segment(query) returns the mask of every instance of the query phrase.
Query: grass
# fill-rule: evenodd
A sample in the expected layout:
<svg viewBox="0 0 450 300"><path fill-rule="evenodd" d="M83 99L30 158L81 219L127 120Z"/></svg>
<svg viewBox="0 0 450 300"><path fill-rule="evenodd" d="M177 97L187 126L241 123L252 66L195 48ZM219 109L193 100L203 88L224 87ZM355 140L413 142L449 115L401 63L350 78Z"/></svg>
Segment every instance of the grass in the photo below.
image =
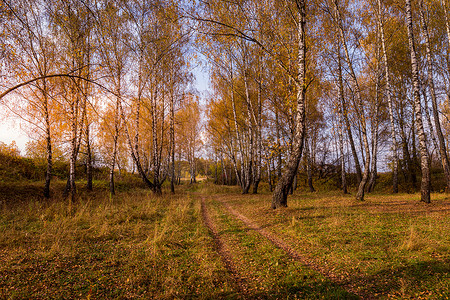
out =
<svg viewBox="0 0 450 300"><path fill-rule="evenodd" d="M254 231L249 229L241 222L230 216L222 206L216 201L212 200L213 213L212 214L221 236L227 245L232 259L237 264L239 273L247 283L248 293L251 297L265 299L356 299L357 297L349 293L320 274L302 265L301 263L294 260L284 251L275 247L272 243Z"/></svg>
<svg viewBox="0 0 450 300"><path fill-rule="evenodd" d="M420 203L418 194L369 194L364 202L356 202L353 196L332 192L314 193L298 192L288 199L289 208L274 211L270 209L271 194L267 191L259 195L239 195L239 188L201 184L179 187L176 195L165 194L160 198L138 185L132 188L125 184L119 186L117 196L109 198L106 182L97 181L94 194L84 191L80 182L79 199L70 209L60 193L65 182L57 182L52 200L45 200L38 196L42 188L36 183L0 183L0 298L12 299L35 298L115 298L200 299L241 298L235 278L226 267L214 244L214 240L202 220L200 200L204 195L210 215L239 273L246 284L247 296L278 299L346 299L354 297L341 286L289 257L285 252L235 218L219 200L228 202L233 208L268 230L283 238L295 250L332 273L343 282L351 283L355 290L382 299L448 299L450 295L450 202L447 194L432 194L432 205Z"/></svg>
<svg viewBox="0 0 450 300"><path fill-rule="evenodd" d="M212 247L212 241L199 216L199 202L186 194L157 198L145 190L119 193L112 201L107 195L92 197L82 196L70 212L65 201L58 199L50 202L32 201L18 205L3 204L0 220L0 279L0 298L186 298L215 298L232 294L230 278Z"/></svg>
<svg viewBox="0 0 450 300"><path fill-rule="evenodd" d="M343 196L336 192L327 193L305 193L293 195L289 200L289 208L273 211L269 209L270 195L242 196L221 195L243 214L283 236L300 252L312 258L320 265L326 265L341 278L346 278L360 290L381 298L446 299L450 298L450 203L447 194L434 194L432 205L427 205L419 202L419 195L404 194L396 195L368 195L366 201L357 203L351 195Z"/></svg>

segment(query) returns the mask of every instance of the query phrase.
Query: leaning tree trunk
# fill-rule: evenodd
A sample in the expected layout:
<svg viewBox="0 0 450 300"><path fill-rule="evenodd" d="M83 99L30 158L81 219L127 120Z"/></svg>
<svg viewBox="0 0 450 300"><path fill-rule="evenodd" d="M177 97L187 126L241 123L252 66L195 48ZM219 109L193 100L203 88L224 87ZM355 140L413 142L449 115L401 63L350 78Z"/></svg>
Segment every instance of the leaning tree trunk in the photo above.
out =
<svg viewBox="0 0 450 300"><path fill-rule="evenodd" d="M233 61L230 53L230 85L231 91L230 89L231 96L233 115L234 126L237 143L238 147L238 151L241 158L241 171L239 175L237 159L236 155L234 155L234 160L233 162L238 182L242 189L245 185L244 162L244 154L242 136L238 125L238 121L236 109L236 102L234 92L234 80L233 65Z"/></svg>
<svg viewBox="0 0 450 300"><path fill-rule="evenodd" d="M90 138L90 128L89 124L86 124L86 146L87 156L86 169L87 183L86 187L88 191L92 191L93 189L93 168L92 163L93 165L92 152Z"/></svg>
<svg viewBox="0 0 450 300"><path fill-rule="evenodd" d="M441 4L443 8L444 12L446 29L447 37L447 49L449 49L450 47L450 24L449 20L448 15L446 0L441 0ZM447 99L448 105L450 108L450 90L447 89ZM447 65L448 71L450 74L450 62L447 56Z"/></svg>
<svg viewBox="0 0 450 300"><path fill-rule="evenodd" d="M429 133L432 143L432 147L438 151L439 148L435 133L434 132L434 128L433 123L431 119L430 110L428 102L428 98L426 84L427 80L422 80L421 85L421 90L423 98L423 104L425 116L426 121L429 129ZM432 160L432 154L431 152L430 156L431 162Z"/></svg>
<svg viewBox="0 0 450 300"><path fill-rule="evenodd" d="M409 47L412 69L414 104L416 130L419 138L420 156L420 162L422 178L421 183L421 202L430 203L430 189L431 181L430 177L429 158L426 141L426 137L423 125L422 116L420 94L418 65L416 56L415 39L413 31L411 7L411 0L406 0L405 11L406 9L406 21L409 43Z"/></svg>
<svg viewBox="0 0 450 300"><path fill-rule="evenodd" d="M370 176L368 184L368 189L367 187L368 192L373 192L375 186L377 174L377 159L378 147L379 127L379 105L377 102L376 106L377 105L375 112L375 122L374 127L372 131L372 152L371 171Z"/></svg>
<svg viewBox="0 0 450 300"><path fill-rule="evenodd" d="M356 172L357 184L361 183L362 178L362 174L358 156L355 145L351 128L350 122L348 116L348 112L347 105L345 101L344 94L343 77L342 72L341 55L339 47L337 50L338 62L338 71L339 91L340 95L339 96L341 107L343 120L344 120L348 138L352 153L355 165Z"/></svg>
<svg viewBox="0 0 450 300"><path fill-rule="evenodd" d="M399 127L399 131L401 143L401 147L403 156L403 172L405 175L406 182L411 186L412 184L412 189L414 190L416 186L417 182L416 170L415 170L413 161L411 153L409 149L408 140L406 133L405 125L404 118L405 120L404 104L403 97L406 97L406 92L399 97L399 103L397 111L397 118L399 121L398 123Z"/></svg>
<svg viewBox="0 0 450 300"><path fill-rule="evenodd" d="M393 166L393 193L398 193L398 161L399 163L398 154L398 146L396 138L395 122L394 120L393 107L392 92L390 71L388 62L386 46L385 42L384 29L381 10L381 0L377 0L378 4L377 20L380 31L381 39L381 45L384 65L385 71L386 91L386 95L388 104L388 109L391 131L392 146Z"/></svg>
<svg viewBox="0 0 450 300"><path fill-rule="evenodd" d="M297 94L297 109L295 130L292 141L292 150L284 172L277 185L273 194L272 203L272 208L275 209L282 206L287 207L287 197L298 169L299 163L301 159L305 134L305 73L306 69L305 58L306 51L305 38L306 8L306 0L298 0L297 2L299 18L298 23L298 71Z"/></svg>
<svg viewBox="0 0 450 300"><path fill-rule="evenodd" d="M431 51L431 46L429 34L425 17L424 12L423 3L424 2L420 1L420 15L422 26L423 32L425 37L426 53L428 73L428 85L430 90L432 103L433 113L434 120L436 133L438 138L439 146L439 150L440 156L446 179L447 185L447 191L450 191L450 164L445 143L445 140L442 131L439 117L439 113L436 94L435 89L433 75L433 69Z"/></svg>
<svg viewBox="0 0 450 300"><path fill-rule="evenodd" d="M340 54L338 51L338 91L339 105L338 103L339 109L339 127L338 131L339 137L339 146L341 157L341 174L342 190L344 194L348 194L346 177L345 170L345 164L344 145L343 138L344 140L343 126L345 126L342 121L345 118L344 113L345 102L344 97L344 88L342 76L342 70ZM349 136L351 139L351 131ZM348 117L347 120L348 122Z"/></svg>
<svg viewBox="0 0 450 300"><path fill-rule="evenodd" d="M140 160L139 147L139 134L138 136L139 128L139 110L137 110L136 125L135 145L133 145L132 139L127 125L127 121L123 107L122 102L119 102L120 117L122 122L130 154L133 161L141 178L147 187L153 190L155 185L151 182L148 178Z"/></svg>
<svg viewBox="0 0 450 300"><path fill-rule="evenodd" d="M364 200L364 196L365 188L366 184L367 184L370 166L370 149L367 136L366 122L365 115L363 107L362 97L359 85L350 57L347 45L345 39L344 32L341 15L338 7L337 0L334 0L335 12L339 33L342 45L344 48L345 55L347 63L353 83L356 94L357 99L356 110L360 118L361 130L364 151L366 156L365 161L364 171L361 182L359 184L358 191L356 197L357 200Z"/></svg>
<svg viewBox="0 0 450 300"><path fill-rule="evenodd" d="M139 134L140 124L140 118L141 100L143 92L142 73L142 53L139 60L138 88L138 94L136 106L135 127L134 146L130 134L128 130L127 124L123 107L120 101L120 114L124 127L124 131L127 139L128 145L129 150L133 161L141 178L148 188L154 190L154 184L149 180L140 160Z"/></svg>
<svg viewBox="0 0 450 300"><path fill-rule="evenodd" d="M359 185L362 179L362 174L361 167L359 161L358 155L353 137L353 136L349 119L347 105L344 98L342 98L343 112L343 116L345 123L348 138L355 166L357 183Z"/></svg>
<svg viewBox="0 0 450 300"><path fill-rule="evenodd" d="M341 170L341 183L342 191L345 195L346 194L348 193L347 186L346 174L345 165L344 145L343 139L343 135L342 124L341 125L342 119L342 114L340 111L339 116L339 118L340 122L338 131L339 139L340 158Z"/></svg>
<svg viewBox="0 0 450 300"><path fill-rule="evenodd" d="M312 163L309 148L310 146L308 142L308 134L306 134L305 137L305 143L304 150L306 161L307 181L310 192L315 192L315 189L313 185L312 170Z"/></svg>
<svg viewBox="0 0 450 300"><path fill-rule="evenodd" d="M367 189L368 192L373 192L375 186L377 175L377 158L378 150L379 128L379 121L380 117L379 115L381 102L380 99L381 95L380 94L381 75L382 75L380 60L380 48L381 47L377 46L377 64L376 62L377 68L376 84L375 88L376 90L375 101L375 108L374 121L372 118L372 152L371 171ZM381 38L378 36L378 40Z"/></svg>
<svg viewBox="0 0 450 300"><path fill-rule="evenodd" d="M238 169L237 159L236 158L236 154L233 153L231 156L231 160L233 169L234 169L237 183L237 185L242 186L242 183L243 179L242 179ZM231 173L230 171L230 186L231 184Z"/></svg>
<svg viewBox="0 0 450 300"><path fill-rule="evenodd" d="M46 80L44 80L44 86L43 91L44 103L45 124L46 128L46 147L47 161L47 165L45 177L44 196L46 198L50 198L50 185L52 174L53 163L52 158L51 128L49 112L48 105L48 98L46 84Z"/></svg>

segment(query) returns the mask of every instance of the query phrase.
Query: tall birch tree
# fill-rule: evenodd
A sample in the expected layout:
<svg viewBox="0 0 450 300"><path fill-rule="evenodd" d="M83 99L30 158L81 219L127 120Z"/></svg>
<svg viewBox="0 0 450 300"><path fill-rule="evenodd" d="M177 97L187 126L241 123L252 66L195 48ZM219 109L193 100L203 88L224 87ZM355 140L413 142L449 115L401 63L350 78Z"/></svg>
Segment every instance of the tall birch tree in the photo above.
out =
<svg viewBox="0 0 450 300"><path fill-rule="evenodd" d="M410 56L411 62L413 86L415 121L416 129L419 139L420 161L421 173L422 177L421 182L421 202L430 203L431 179L427 141L423 124L422 115L422 108L420 96L419 70L417 57L415 36L413 30L413 21L411 7L411 0L405 0L406 24L408 35Z"/></svg>

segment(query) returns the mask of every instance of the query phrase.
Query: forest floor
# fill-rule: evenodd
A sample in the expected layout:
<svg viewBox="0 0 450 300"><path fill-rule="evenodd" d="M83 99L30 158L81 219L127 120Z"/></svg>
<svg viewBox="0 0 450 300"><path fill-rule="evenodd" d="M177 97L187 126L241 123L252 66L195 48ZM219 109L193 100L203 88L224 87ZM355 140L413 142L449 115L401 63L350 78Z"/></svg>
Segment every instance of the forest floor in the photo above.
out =
<svg viewBox="0 0 450 300"><path fill-rule="evenodd" d="M342 195L338 192L303 193L298 191L288 199L289 208L270 210L271 195L267 191L257 195L241 195L235 187L215 186L205 183L178 188L178 194L157 197L145 189L119 186L117 196L109 197L105 184L97 183L95 192L80 191L79 200L72 205L55 191L53 200L43 200L39 197L40 185L26 183L12 187L0 186L0 299L35 298L78 298L101 299L107 298L214 299L450 299L450 199L448 194L433 194L430 206L419 201L419 194L369 194L364 202L357 202L352 195ZM56 184L55 190L61 189L64 183Z"/></svg>

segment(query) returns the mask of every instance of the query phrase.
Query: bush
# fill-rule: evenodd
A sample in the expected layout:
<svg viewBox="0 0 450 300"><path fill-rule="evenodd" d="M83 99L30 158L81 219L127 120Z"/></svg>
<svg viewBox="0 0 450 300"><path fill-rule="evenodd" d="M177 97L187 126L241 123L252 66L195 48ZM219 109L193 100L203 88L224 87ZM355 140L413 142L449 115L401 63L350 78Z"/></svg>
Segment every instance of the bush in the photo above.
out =
<svg viewBox="0 0 450 300"><path fill-rule="evenodd" d="M2 153L0 151L0 181L13 181L26 179L29 180L39 180L43 177L40 169L35 163L32 159L25 158L18 156Z"/></svg>

